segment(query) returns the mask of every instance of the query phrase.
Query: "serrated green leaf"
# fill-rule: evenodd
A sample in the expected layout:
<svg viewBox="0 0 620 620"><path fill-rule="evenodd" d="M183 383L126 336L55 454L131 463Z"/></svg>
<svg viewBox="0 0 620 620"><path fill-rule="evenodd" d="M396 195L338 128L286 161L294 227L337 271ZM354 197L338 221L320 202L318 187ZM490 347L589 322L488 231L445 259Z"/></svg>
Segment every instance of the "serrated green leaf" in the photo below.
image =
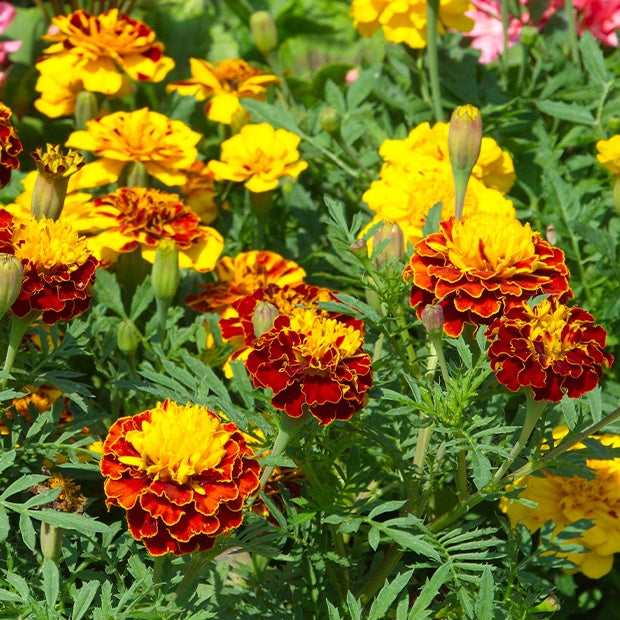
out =
<svg viewBox="0 0 620 620"><path fill-rule="evenodd" d="M328 600L326 602L329 616L329 620L342 620L342 617L339 612L337 608Z"/></svg>
<svg viewBox="0 0 620 620"><path fill-rule="evenodd" d="M582 60L589 76L599 83L604 84L614 79L606 69L605 60L601 48L599 44L590 32L585 30L580 37L579 44Z"/></svg>
<svg viewBox="0 0 620 620"><path fill-rule="evenodd" d="M45 558L42 566L43 588L46 602L48 609L53 610L59 595L59 585L60 581L58 568L54 561L48 558Z"/></svg>
<svg viewBox="0 0 620 620"><path fill-rule="evenodd" d="M18 493L47 479L48 476L36 474L29 474L16 480L0 494L0 500L6 499Z"/></svg>
<svg viewBox="0 0 620 620"><path fill-rule="evenodd" d="M431 545L419 536L414 535L410 533L386 527L377 527L389 538L395 542L405 550L409 550L424 556L440 561L440 556L437 550Z"/></svg>
<svg viewBox="0 0 620 620"><path fill-rule="evenodd" d="M589 392L588 392L587 396L591 414L594 422L599 422L602 418L602 394L600 386L598 386Z"/></svg>
<svg viewBox="0 0 620 620"><path fill-rule="evenodd" d="M409 620L422 620L430 616L428 610L442 585L446 583L448 574L451 569L451 563L446 563L439 567L430 579L425 583L415 601L409 613Z"/></svg>
<svg viewBox="0 0 620 620"><path fill-rule="evenodd" d="M27 581L22 577L14 573L6 573L4 578L17 592L20 596L23 602L27 602L29 598L29 587Z"/></svg>
<svg viewBox="0 0 620 620"><path fill-rule="evenodd" d="M81 620L88 610L96 594L100 584L95 580L84 583L80 589L73 593L74 602L72 610L71 620Z"/></svg>
<svg viewBox="0 0 620 620"><path fill-rule="evenodd" d="M386 617L388 611L393 603L401 592L408 584L414 571L411 570L404 573L400 574L391 582L386 581L383 587L375 598L367 616L367 620L380 620Z"/></svg>
<svg viewBox="0 0 620 620"><path fill-rule="evenodd" d="M346 112L346 105L344 96L341 90L331 79L327 79L324 86L325 92L325 102L330 106L336 110L342 115Z"/></svg>
<svg viewBox="0 0 620 620"><path fill-rule="evenodd" d="M443 205L441 201L433 205L426 216L424 225L422 231L423 238L427 236L438 231L439 229L439 224L441 220L441 216Z"/></svg>
<svg viewBox="0 0 620 620"><path fill-rule="evenodd" d="M488 565L484 567L482 575L480 579L480 585L475 607L476 615L476 620L493 620L494 615L493 611L494 607L494 598L495 586L492 571Z"/></svg>
<svg viewBox="0 0 620 620"><path fill-rule="evenodd" d="M346 94L347 107L349 111L355 111L356 108L367 99L375 86L381 74L381 66L376 66L362 71L357 79L348 86Z"/></svg>
<svg viewBox="0 0 620 620"><path fill-rule="evenodd" d="M361 616L362 608L361 602L349 591L346 598L349 611L351 616L351 620L361 620Z"/></svg>
<svg viewBox="0 0 620 620"><path fill-rule="evenodd" d="M536 105L540 111L553 117L575 123L580 124L593 126L596 122L591 113L582 106L575 104L568 104L563 102L548 100L536 101Z"/></svg>
<svg viewBox="0 0 620 620"><path fill-rule="evenodd" d="M474 450L469 453L472 466L473 480L478 490L482 489L488 484L492 477L492 470L490 461L485 455L478 451Z"/></svg>
<svg viewBox="0 0 620 620"><path fill-rule="evenodd" d="M149 277L144 280L137 288L132 299L129 318L133 321L136 321L142 313L152 305L154 298L154 293Z"/></svg>
<svg viewBox="0 0 620 620"><path fill-rule="evenodd" d="M20 514L19 523L19 531L24 542L29 549L34 552L36 548L37 538L36 532L32 521L28 515L25 512Z"/></svg>
<svg viewBox="0 0 620 620"><path fill-rule="evenodd" d="M12 449L7 451L0 454L0 473L1 473L11 466L15 461L16 454L16 450Z"/></svg>
<svg viewBox="0 0 620 620"><path fill-rule="evenodd" d="M368 538L368 544L375 552L378 547L380 543L381 532L377 529L372 527L369 531Z"/></svg>
<svg viewBox="0 0 620 620"><path fill-rule="evenodd" d="M473 364L473 359L471 351L469 347L462 336L456 339L451 341L455 346L459 354L460 359L464 364L467 369L471 369Z"/></svg>
<svg viewBox="0 0 620 620"><path fill-rule="evenodd" d="M251 113L253 122L266 122L277 128L283 128L289 131L293 132L302 137L307 137L301 129L291 113L279 106L268 103L250 99L243 98L239 100L245 110Z"/></svg>
<svg viewBox="0 0 620 620"><path fill-rule="evenodd" d="M109 526L85 515L81 515L50 510L29 510L27 514L32 518L64 529L76 530L76 531L84 534L99 533L105 533L109 531Z"/></svg>
<svg viewBox="0 0 620 620"><path fill-rule="evenodd" d="M0 543L7 539L10 529L10 525L8 516L6 511L4 507L0 505Z"/></svg>
<svg viewBox="0 0 620 620"><path fill-rule="evenodd" d="M560 403L564 417L567 425L570 430L574 430L579 418L578 414L577 409L574 402L571 398L565 396Z"/></svg>
<svg viewBox="0 0 620 620"><path fill-rule="evenodd" d="M385 502L377 506L369 513L368 518L373 519L377 516L384 513L389 512L393 512L399 510L406 502L406 500L395 500L391 501Z"/></svg>
<svg viewBox="0 0 620 620"><path fill-rule="evenodd" d="M95 299L97 302L112 310L122 318L127 318L125 312L122 300L120 288L115 275L101 267L96 270L96 282L93 291Z"/></svg>

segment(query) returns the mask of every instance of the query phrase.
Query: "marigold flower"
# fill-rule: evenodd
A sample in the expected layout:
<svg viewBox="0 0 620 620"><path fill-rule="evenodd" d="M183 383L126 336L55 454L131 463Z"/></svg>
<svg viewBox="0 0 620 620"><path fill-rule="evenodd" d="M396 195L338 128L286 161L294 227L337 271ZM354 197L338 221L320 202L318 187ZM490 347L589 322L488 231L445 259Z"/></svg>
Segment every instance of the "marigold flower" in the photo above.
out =
<svg viewBox="0 0 620 620"><path fill-rule="evenodd" d="M272 389L274 395L271 400L274 407L284 410L289 417L298 418L308 411L322 426L337 420L347 420L366 405L366 393L372 384L372 366L370 358L363 350L363 322L351 319L347 324L311 310L298 309L290 315L281 315L276 318L272 328L254 341L245 364L255 386Z"/></svg>
<svg viewBox="0 0 620 620"><path fill-rule="evenodd" d="M559 534L565 527L581 519L589 519L594 522L593 526L566 544L578 543L589 550L584 553L558 553L576 565L572 572L581 572L591 579L601 578L611 570L615 553L620 552L620 492L620 458L608 459L587 459L586 464L592 477L572 476L562 476L543 470L541 475L530 475L516 480L513 486L521 490L519 497L537 503L535 508L504 498L500 501L500 509L508 515L512 528L520 522L533 532L550 520L555 523L555 534ZM594 437L604 445L620 449L620 436L606 434ZM566 430L554 429L555 438L565 435ZM583 449L583 444L578 444L573 450Z"/></svg>
<svg viewBox="0 0 620 620"><path fill-rule="evenodd" d="M231 124L235 118L243 109L239 101L240 97L261 100L265 99L267 86L280 83L280 79L274 75L256 69L243 60L239 59L231 59L222 61L214 65L204 60L190 57L191 78L167 84L167 92L177 91L182 95L192 95L199 101L210 100L205 109L210 120L227 124Z"/></svg>
<svg viewBox="0 0 620 620"><path fill-rule="evenodd" d="M383 30L386 40L397 43L405 42L410 48L424 48L427 43L427 0L405 0L397 2L390 0L353 0L351 7L351 14L354 20L354 25L362 36L369 37L380 28ZM443 35L446 27L465 32L471 29L474 22L466 16L465 12L472 7L469 0L439 0L439 11L438 30Z"/></svg>
<svg viewBox="0 0 620 620"><path fill-rule="evenodd" d="M52 473L48 480L29 488L29 491L35 494L42 494L52 489L61 488L62 490L58 498L46 506L55 510L63 512L77 513L81 514L86 503L87 499L81 492L81 488L74 480L64 477L58 473Z"/></svg>
<svg viewBox="0 0 620 620"><path fill-rule="evenodd" d="M214 312L221 313L234 302L272 284L282 287L300 284L306 276L305 271L294 262L286 259L274 252L253 250L241 253L234 258L225 255L219 259L214 269L219 282L203 284L204 290L194 295L188 296L186 300L187 305L198 312Z"/></svg>
<svg viewBox="0 0 620 620"><path fill-rule="evenodd" d="M596 387L602 374L603 366L609 367L614 358L604 352L606 333L603 328L595 324L592 315L576 306L568 307L559 302L557 298L549 297L531 309L527 303L512 308L493 322L485 334L492 342L488 352L492 368L499 382L513 391L525 386L531 387L535 400L559 401L566 395L571 398L576 398Z"/></svg>
<svg viewBox="0 0 620 620"><path fill-rule="evenodd" d="M209 168L208 164L201 161L196 161L187 169L183 171L186 175L186 182L180 189L181 194L184 196L185 202L200 218L203 224L210 224L218 217L218 207L216 201L216 192L213 175Z"/></svg>
<svg viewBox="0 0 620 620"><path fill-rule="evenodd" d="M6 210L0 208L0 252L14 255L21 260L24 269L22 289L11 309L20 319L32 312L41 312L43 321L50 326L61 320L67 321L88 309L92 298L92 287L98 262L88 249L86 240L82 238L66 223L43 218L39 222L33 218L21 220L15 218Z"/></svg>
<svg viewBox="0 0 620 620"><path fill-rule="evenodd" d="M167 186L184 184L186 177L183 170L189 167L196 159L197 153L196 145L202 136L177 120L171 120L159 113L143 108L133 112L116 112L87 122L87 129L73 132L65 145L78 149L89 150L101 159L89 163L75 175L76 188L92 187L116 182L121 172L128 162L143 162L148 173Z"/></svg>
<svg viewBox="0 0 620 620"><path fill-rule="evenodd" d="M226 180L244 183L248 190L256 193L265 192L276 187L281 177L296 177L308 166L307 162L299 159L298 146L301 138L293 133L283 129L275 129L267 123L245 125L240 132L222 143L222 161L212 160L209 165L217 181Z"/></svg>
<svg viewBox="0 0 620 620"><path fill-rule="evenodd" d="M542 239L537 232L533 232L528 224L523 225L516 219L500 215L479 213L469 216L460 221L453 217L441 223L439 232L431 234L416 244L415 251L403 273L404 280L412 280L410 303L419 318L425 305L439 303L444 312L444 332L456 338L462 331L465 322L475 325L488 324L501 313L537 295L546 293L558 295L562 300L571 295L563 252Z"/></svg>
<svg viewBox="0 0 620 620"><path fill-rule="evenodd" d="M163 55L164 46L155 40L155 33L145 24L113 9L98 15L92 15L81 9L67 15L58 15L51 21L56 28L54 33L45 35L44 39L54 43L43 51L46 57L35 65L39 70L50 75L71 75L73 79L80 80L85 90L112 95L129 92L129 78L138 81L160 82L174 66L174 60Z"/></svg>
<svg viewBox="0 0 620 620"><path fill-rule="evenodd" d="M177 555L211 549L217 537L239 526L243 520L242 508L247 497L257 491L259 484L259 466L243 435L234 424L221 422L215 413L201 406L180 405L168 400L134 416L120 418L112 426L105 441L100 466L103 475L107 506L119 506L127 511L128 530L136 540L142 540L150 554L157 556L170 552Z"/></svg>
<svg viewBox="0 0 620 620"><path fill-rule="evenodd" d="M121 187L114 192L94 199L90 205L91 216L81 229L92 233L89 239L89 245L94 254L105 264L113 263L120 253L131 252L139 248L144 259L153 264L158 244L162 239L169 239L175 242L179 249L179 266L202 272L212 270L223 248L223 239L215 229L202 225L198 216L182 202L178 195L143 187Z"/></svg>
<svg viewBox="0 0 620 620"><path fill-rule="evenodd" d="M597 160L615 176L620 176L620 133L607 140L601 140L596 143L597 152Z"/></svg>
<svg viewBox="0 0 620 620"><path fill-rule="evenodd" d="M18 154L24 149L10 121L13 111L0 101L0 188L4 187L9 183L12 171L19 168Z"/></svg>
<svg viewBox="0 0 620 620"><path fill-rule="evenodd" d="M281 487L283 487L289 492L292 497L300 497L302 492L302 482L305 476L302 470L298 468L276 466L269 478L262 492L273 501L280 511L284 511L285 506L282 497ZM267 507L264 501L259 498L251 506L251 511L266 519L275 526L279 524Z"/></svg>

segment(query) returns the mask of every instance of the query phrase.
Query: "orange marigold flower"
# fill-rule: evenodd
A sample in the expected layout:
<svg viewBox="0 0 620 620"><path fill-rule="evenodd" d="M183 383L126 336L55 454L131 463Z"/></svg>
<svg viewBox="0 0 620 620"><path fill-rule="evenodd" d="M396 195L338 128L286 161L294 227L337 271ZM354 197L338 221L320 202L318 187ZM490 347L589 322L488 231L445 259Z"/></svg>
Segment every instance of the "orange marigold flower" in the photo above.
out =
<svg viewBox="0 0 620 620"><path fill-rule="evenodd" d="M121 172L129 162L142 162L149 174L168 186L183 184L187 180L183 170L187 168L196 160L197 152L196 145L202 136L180 121L168 119L165 115L143 108L133 112L116 112L87 122L87 129L73 132L65 144L74 148L93 152L100 159L88 164L74 176L75 188L92 187L117 182Z"/></svg>
<svg viewBox="0 0 620 620"><path fill-rule="evenodd" d="M363 350L363 322L352 319L345 323L308 309L297 309L293 314L277 316L271 329L254 340L245 364L255 386L272 389L274 395L271 400L274 407L284 410L289 417L298 418L307 412L316 418L322 426L337 420L348 420L366 405L366 393L372 384L372 366L370 358Z"/></svg>
<svg viewBox="0 0 620 620"><path fill-rule="evenodd" d="M50 325L62 320L67 321L88 309L92 298L92 287L98 262L88 249L86 240L82 238L66 223L43 218L39 222L33 218L21 220L15 218L4 209L0 209L0 252L14 255L20 259L24 268L22 289L11 309L20 319L32 312L41 312L43 321Z"/></svg>
<svg viewBox="0 0 620 620"><path fill-rule="evenodd" d="M155 40L155 33L147 25L124 14L114 8L97 16L80 9L68 15L59 15L52 20L57 31L42 38L54 43L44 51L45 57L35 65L44 75L71 75L72 80L79 80L84 90L116 96L130 91L129 78L138 81L160 82L174 66L174 60L163 55L164 45ZM37 89L44 93L43 84L37 83Z"/></svg>
<svg viewBox="0 0 620 620"><path fill-rule="evenodd" d="M218 122L229 124L243 111L239 98L247 98L264 100L267 86L279 83L280 79L274 75L256 69L243 60L239 59L231 59L222 61L214 65L202 59L190 58L191 78L167 84L167 92L177 91L182 95L192 95L199 101L210 100L205 109L209 119Z"/></svg>
<svg viewBox="0 0 620 620"><path fill-rule="evenodd" d="M234 424L221 422L215 413L201 406L180 405L168 400L134 416L120 418L112 426L105 441L100 466L103 475L107 506L119 506L127 511L128 530L136 540L142 540L150 554L157 556L170 552L177 555L211 549L217 537L239 526L243 518L242 508L247 497L257 491L259 484L259 466L243 435Z"/></svg>
<svg viewBox="0 0 620 620"><path fill-rule="evenodd" d="M217 181L228 180L236 182L244 182L245 187L252 192L261 193L276 188L281 177L297 177L309 165L299 158L298 146L300 142L300 137L284 129L274 129L268 122L251 125L245 125L240 132L222 143L222 161L213 160L208 164Z"/></svg>
<svg viewBox="0 0 620 620"><path fill-rule="evenodd" d="M571 398L576 398L596 387L602 374L603 366L610 367L614 357L605 353L606 333L603 328L595 324L592 315L576 306L569 307L559 302L558 298L548 297L532 308L526 303L512 308L493 322L485 334L492 342L488 350L491 366L499 382L512 391L516 391L525 386L531 387L535 400L559 401L566 395Z"/></svg>
<svg viewBox="0 0 620 620"><path fill-rule="evenodd" d="M568 272L562 251L543 240L537 232L533 232L528 224L523 225L516 219L501 215L480 213L469 216L460 221L454 217L440 223L440 230L419 241L415 246L415 251L403 273L404 280L412 280L410 303L419 318L425 305L439 303L444 312L444 332L456 338L462 331L465 322L475 325L488 324L502 312L534 296L547 293L560 296L564 299L572 295L568 282Z"/></svg>
<svg viewBox="0 0 620 620"><path fill-rule="evenodd" d="M199 312L216 312L220 314L234 302L272 284L282 287L300 284L306 276L305 271L294 262L286 259L274 252L255 250L241 253L234 258L226 256L219 259L214 270L219 282L203 284L204 290L197 294L188 296L186 302L189 307Z"/></svg>
<svg viewBox="0 0 620 620"><path fill-rule="evenodd" d="M179 249L179 267L202 271L212 270L223 248L223 239L215 229L202 225L199 216L181 201L178 195L143 187L121 187L112 193L95 198L90 206L91 216L85 223L90 231L97 231L88 241L94 254L105 264L113 263L120 253L131 252L139 248L144 259L153 264L158 243L165 238L173 240Z"/></svg>
<svg viewBox="0 0 620 620"><path fill-rule="evenodd" d="M12 171L19 168L18 154L24 149L10 121L12 115L12 111L0 101L0 188L4 187L9 183Z"/></svg>

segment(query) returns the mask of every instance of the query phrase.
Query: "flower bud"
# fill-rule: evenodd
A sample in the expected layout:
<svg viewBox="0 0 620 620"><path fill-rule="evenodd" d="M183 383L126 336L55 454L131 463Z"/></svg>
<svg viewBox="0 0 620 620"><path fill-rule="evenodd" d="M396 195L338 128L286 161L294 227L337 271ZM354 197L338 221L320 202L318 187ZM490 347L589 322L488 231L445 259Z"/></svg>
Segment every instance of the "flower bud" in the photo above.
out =
<svg viewBox="0 0 620 620"><path fill-rule="evenodd" d="M389 261L402 259L405 251L404 240L404 235L401 228L395 223L385 222L382 227L375 235L373 239L373 247L376 248L383 245L374 259L376 268L381 268Z"/></svg>
<svg viewBox="0 0 620 620"><path fill-rule="evenodd" d="M523 45L531 47L539 36L539 29L535 26L526 24L522 27L521 34L521 41Z"/></svg>
<svg viewBox="0 0 620 620"><path fill-rule="evenodd" d="M421 313L421 319L424 326L431 335L434 334L441 333L443 330L444 314L442 306L438 304L429 304L424 307Z"/></svg>
<svg viewBox="0 0 620 620"><path fill-rule="evenodd" d="M76 127L79 130L85 130L87 125L87 121L91 120L99 116L99 106L96 94L90 91L82 90L77 95L74 115Z"/></svg>
<svg viewBox="0 0 620 620"><path fill-rule="evenodd" d="M607 127L610 134L616 134L620 132L620 115L616 114L611 114L607 119Z"/></svg>
<svg viewBox="0 0 620 620"><path fill-rule="evenodd" d="M0 254L0 318L4 315L13 304L21 292L23 275L23 267L19 259L12 255L8 254Z"/></svg>
<svg viewBox="0 0 620 620"><path fill-rule="evenodd" d="M40 538L40 547L44 558L51 560L56 563L61 554L62 548L63 529L41 521Z"/></svg>
<svg viewBox="0 0 620 620"><path fill-rule="evenodd" d="M482 137L482 122L479 110L473 106L468 104L463 106L459 106L453 111L449 125L448 144L450 160L453 170L461 170L470 174L479 157Z"/></svg>
<svg viewBox="0 0 620 620"><path fill-rule="evenodd" d="M271 329L275 320L279 316L279 312L276 306L268 302L259 302L254 310L252 318L255 336L259 337Z"/></svg>
<svg viewBox="0 0 620 620"><path fill-rule="evenodd" d="M257 11L250 16L250 29L255 46L262 54L266 55L277 47L278 43L278 39L276 25L271 15L266 11Z"/></svg>
<svg viewBox="0 0 620 620"><path fill-rule="evenodd" d="M620 216L620 177L614 177L613 182L613 197L616 214Z"/></svg>
<svg viewBox="0 0 620 620"><path fill-rule="evenodd" d="M552 245L556 245L557 241L557 235L555 227L553 224L549 224L546 229L545 232L545 236L548 243Z"/></svg>
<svg viewBox="0 0 620 620"><path fill-rule="evenodd" d="M358 68L352 68L346 73L345 78L345 83L348 85L352 84L355 81L359 78L360 74L360 72Z"/></svg>
<svg viewBox="0 0 620 620"><path fill-rule="evenodd" d="M158 245L152 270L152 287L156 298L166 303L170 303L174 297L178 288L179 278L179 269L178 248L176 244L172 239L164 238Z"/></svg>
<svg viewBox="0 0 620 620"><path fill-rule="evenodd" d="M117 331L117 345L120 351L129 355L133 354L137 349L139 342L139 336L136 328L132 321L128 320L122 320L119 324Z"/></svg>
<svg viewBox="0 0 620 620"><path fill-rule="evenodd" d="M542 602L535 606L532 610L535 613L553 613L558 611L561 609L560 600L553 594L546 597Z"/></svg>
<svg viewBox="0 0 620 620"><path fill-rule="evenodd" d="M355 254L361 256L368 256L368 245L365 239L360 238L356 240L350 245L349 249Z"/></svg>
<svg viewBox="0 0 620 620"><path fill-rule="evenodd" d="M54 220L58 219L61 213L67 192L69 178L85 165L84 157L77 150L69 149L65 155L58 146L47 143L45 153L41 147L37 148L35 152L31 153L38 170L38 174L32 194L31 213L38 221L44 216Z"/></svg>
<svg viewBox="0 0 620 620"><path fill-rule="evenodd" d="M341 120L341 115L337 110L331 107L324 107L319 116L319 121L323 130L331 134L336 133L340 130Z"/></svg>
<svg viewBox="0 0 620 620"><path fill-rule="evenodd" d="M144 163L143 162L133 161L135 162L130 162L125 165L121 173L118 183L119 186L123 186L131 188L134 187L149 187L149 176Z"/></svg>

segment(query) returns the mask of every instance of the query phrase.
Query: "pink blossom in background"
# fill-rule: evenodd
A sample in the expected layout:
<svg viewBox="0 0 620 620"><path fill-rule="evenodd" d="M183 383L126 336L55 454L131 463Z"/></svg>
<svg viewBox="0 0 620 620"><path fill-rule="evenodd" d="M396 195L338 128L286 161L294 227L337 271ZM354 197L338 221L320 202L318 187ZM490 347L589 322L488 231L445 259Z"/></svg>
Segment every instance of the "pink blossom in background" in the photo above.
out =
<svg viewBox="0 0 620 620"><path fill-rule="evenodd" d="M8 54L12 53L18 50L21 45L21 41L0 41L0 88L4 83L7 69L10 64L10 60L8 58ZM15 17L17 13L16 9L9 3L4 1L0 1L0 35L3 33Z"/></svg>
<svg viewBox="0 0 620 620"><path fill-rule="evenodd" d="M574 0L574 5L577 15L577 27L580 34L584 31L590 31L592 35L600 41L609 46L614 47L618 47L618 39L615 30L620 28L620 0Z"/></svg>

